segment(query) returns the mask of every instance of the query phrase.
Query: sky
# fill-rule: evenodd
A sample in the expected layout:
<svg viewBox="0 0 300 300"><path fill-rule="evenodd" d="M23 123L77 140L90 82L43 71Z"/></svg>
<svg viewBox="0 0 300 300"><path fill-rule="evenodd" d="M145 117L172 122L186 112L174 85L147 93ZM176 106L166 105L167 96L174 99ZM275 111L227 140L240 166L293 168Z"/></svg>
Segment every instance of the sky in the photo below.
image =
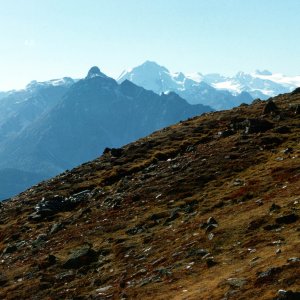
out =
<svg viewBox="0 0 300 300"><path fill-rule="evenodd" d="M155 61L172 71L211 73L216 72L230 76L240 71L249 72L266 69L292 76L300 74L300 41L299 37L300 23L300 0L292 0L138 0L0 0L0 91L22 88L32 80L42 81L67 76L78 78L86 77L89 67L96 65L107 75L117 78L123 70L140 64L147 60Z"/></svg>

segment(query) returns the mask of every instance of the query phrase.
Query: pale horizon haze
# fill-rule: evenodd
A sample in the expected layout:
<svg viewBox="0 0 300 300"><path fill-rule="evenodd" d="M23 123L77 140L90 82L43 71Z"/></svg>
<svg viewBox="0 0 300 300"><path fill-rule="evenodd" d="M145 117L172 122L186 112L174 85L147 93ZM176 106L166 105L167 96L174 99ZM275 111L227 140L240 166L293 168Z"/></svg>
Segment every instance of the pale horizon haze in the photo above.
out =
<svg viewBox="0 0 300 300"><path fill-rule="evenodd" d="M267 69L275 73L281 73L292 76L300 75L300 41L298 37L300 26L300 0L253 0L249 1L235 0L150 0L84 0L12 0L8 1L0 0L0 34L1 38L0 57L0 91L22 88L32 80L42 81L67 76L78 78L84 77L90 67L96 65L107 75L117 78L123 70L136 66L147 60L155 61L173 71L211 73L219 73L232 76L239 71L250 72Z"/></svg>

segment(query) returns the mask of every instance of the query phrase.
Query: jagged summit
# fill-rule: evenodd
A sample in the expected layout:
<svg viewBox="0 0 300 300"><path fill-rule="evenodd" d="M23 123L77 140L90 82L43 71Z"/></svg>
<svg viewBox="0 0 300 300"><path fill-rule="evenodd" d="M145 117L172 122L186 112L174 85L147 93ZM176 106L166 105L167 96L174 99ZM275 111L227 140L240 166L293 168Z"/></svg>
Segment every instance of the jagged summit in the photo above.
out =
<svg viewBox="0 0 300 300"><path fill-rule="evenodd" d="M105 74L100 71L99 67L95 66L93 66L88 72L87 77L86 75L86 79L88 79L96 77L108 77Z"/></svg>

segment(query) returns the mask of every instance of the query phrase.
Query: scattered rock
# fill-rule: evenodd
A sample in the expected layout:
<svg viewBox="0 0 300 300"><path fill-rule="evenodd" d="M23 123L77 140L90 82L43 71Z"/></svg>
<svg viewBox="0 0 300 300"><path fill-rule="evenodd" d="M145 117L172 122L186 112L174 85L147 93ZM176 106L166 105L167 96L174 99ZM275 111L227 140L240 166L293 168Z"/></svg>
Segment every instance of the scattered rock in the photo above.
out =
<svg viewBox="0 0 300 300"><path fill-rule="evenodd" d="M161 220L162 219L166 218L170 215L169 214L167 211L163 211L161 212L152 214L149 219L156 222Z"/></svg>
<svg viewBox="0 0 300 300"><path fill-rule="evenodd" d="M214 238L214 234L213 233L209 233L208 235L208 239L211 240Z"/></svg>
<svg viewBox="0 0 300 300"><path fill-rule="evenodd" d="M266 222L265 218L261 217L259 218L258 218L250 222L247 229L250 230L255 230L259 228L264 224L266 223Z"/></svg>
<svg viewBox="0 0 300 300"><path fill-rule="evenodd" d="M135 235L141 233L145 231L145 228L143 226L139 225L136 226L127 230L126 231L127 234L130 235Z"/></svg>
<svg viewBox="0 0 300 300"><path fill-rule="evenodd" d="M198 249L192 248L194 249L190 249L188 252L187 258L188 257L203 257L209 253L207 250L203 249Z"/></svg>
<svg viewBox="0 0 300 300"><path fill-rule="evenodd" d="M56 264L57 260L57 258L53 255L49 254L46 258L47 259L45 259L38 264L38 267L41 271L41 269L45 269Z"/></svg>
<svg viewBox="0 0 300 300"><path fill-rule="evenodd" d="M209 217L207 221L207 225L218 225L218 223L214 217Z"/></svg>
<svg viewBox="0 0 300 300"><path fill-rule="evenodd" d="M114 196L110 196L106 197L103 203L106 208L110 208L114 209L120 207L123 201L123 196L122 198L121 194L115 194Z"/></svg>
<svg viewBox="0 0 300 300"><path fill-rule="evenodd" d="M60 281L66 281L70 282L70 281L74 280L75 276L76 276L75 272L72 270L68 270L70 271L65 272L55 275L55 278Z"/></svg>
<svg viewBox="0 0 300 300"><path fill-rule="evenodd" d="M180 214L178 213L179 209L175 209L175 210L171 212L170 216L166 219L165 224L168 224L176 219L180 217Z"/></svg>
<svg viewBox="0 0 300 300"><path fill-rule="evenodd" d="M113 287L110 285L96 289L97 294L98 293L102 293L106 292Z"/></svg>
<svg viewBox="0 0 300 300"><path fill-rule="evenodd" d="M205 229L206 233L207 233L213 230L219 226L216 224L210 224L206 227L206 231Z"/></svg>
<svg viewBox="0 0 300 300"><path fill-rule="evenodd" d="M236 178L233 183L234 186L244 186L245 184L246 183L242 180L238 178Z"/></svg>
<svg viewBox="0 0 300 300"><path fill-rule="evenodd" d="M215 218L211 217L209 217L207 221L201 224L200 227L206 231L207 233L213 230L218 227L218 223ZM213 237L213 233L210 237L212 239Z"/></svg>
<svg viewBox="0 0 300 300"><path fill-rule="evenodd" d="M45 234L41 234L39 235L38 235L36 239L32 242L32 246L35 247L39 247L46 242L47 239L47 235Z"/></svg>
<svg viewBox="0 0 300 300"><path fill-rule="evenodd" d="M277 224L290 224L296 222L299 218L299 216L293 213L290 214L282 216L276 218L275 220Z"/></svg>
<svg viewBox="0 0 300 300"><path fill-rule="evenodd" d="M262 199L259 199L254 202L259 206L262 206L263 204L263 203Z"/></svg>

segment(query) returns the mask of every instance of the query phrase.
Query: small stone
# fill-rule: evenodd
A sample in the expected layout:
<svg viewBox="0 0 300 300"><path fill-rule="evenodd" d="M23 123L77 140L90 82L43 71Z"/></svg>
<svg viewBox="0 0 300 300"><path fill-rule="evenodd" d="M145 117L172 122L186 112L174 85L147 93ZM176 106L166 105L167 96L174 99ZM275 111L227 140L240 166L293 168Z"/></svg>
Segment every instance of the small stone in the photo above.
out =
<svg viewBox="0 0 300 300"><path fill-rule="evenodd" d="M287 154L293 153L293 148L287 147L289 148L287 148L282 151L282 153Z"/></svg>
<svg viewBox="0 0 300 300"><path fill-rule="evenodd" d="M245 182L242 180L238 178L234 180L233 185L236 186L241 186L245 185Z"/></svg>
<svg viewBox="0 0 300 300"><path fill-rule="evenodd" d="M286 291L287 290L280 289L280 291L279 289L277 293L278 295L279 296L274 299L277 300L299 300L300 298L300 292L295 291L295 292L290 290Z"/></svg>
<svg viewBox="0 0 300 300"><path fill-rule="evenodd" d="M285 126L280 126L282 127L278 127L274 128L274 132L276 133L287 134L285 133L290 133L291 131L289 127Z"/></svg>
<svg viewBox="0 0 300 300"><path fill-rule="evenodd" d="M6 275L5 274L0 272L0 286L4 286L8 281L8 279Z"/></svg>
<svg viewBox="0 0 300 300"><path fill-rule="evenodd" d="M98 293L102 293L106 292L113 287L110 285L109 285L98 289L96 289L97 294Z"/></svg>
<svg viewBox="0 0 300 300"><path fill-rule="evenodd" d="M3 254L9 254L13 253L18 250L16 246L17 245L9 245L3 250Z"/></svg>
<svg viewBox="0 0 300 300"><path fill-rule="evenodd" d="M262 206L263 204L263 203L262 199L259 199L255 201L258 206Z"/></svg>
<svg viewBox="0 0 300 300"><path fill-rule="evenodd" d="M254 248L248 248L249 253L255 253L256 251L256 249Z"/></svg>
<svg viewBox="0 0 300 300"><path fill-rule="evenodd" d="M272 212L280 210L282 208L280 206L274 203L273 203L270 208L269 211Z"/></svg>
<svg viewBox="0 0 300 300"><path fill-rule="evenodd" d="M278 254L280 254L282 252L281 249L277 249L275 253Z"/></svg>
<svg viewBox="0 0 300 300"><path fill-rule="evenodd" d="M219 226L215 224L209 224L206 228L206 232L209 232L213 230Z"/></svg>
<svg viewBox="0 0 300 300"><path fill-rule="evenodd" d="M218 225L218 223L214 217L209 217L207 221L207 225Z"/></svg>
<svg viewBox="0 0 300 300"><path fill-rule="evenodd" d="M50 234L54 234L61 230L62 228L63 230L64 225L60 223L56 223L52 225L50 232Z"/></svg>
<svg viewBox="0 0 300 300"><path fill-rule="evenodd" d="M214 266L218 263L214 260L214 257L208 257L204 260L206 260L206 263L209 268Z"/></svg>
<svg viewBox="0 0 300 300"><path fill-rule="evenodd" d="M245 285L247 281L246 280L245 278L228 278L227 281L229 285L236 288L240 288L244 285Z"/></svg>
<svg viewBox="0 0 300 300"><path fill-rule="evenodd" d="M212 240L214 238L214 234L213 233L209 233L208 238L210 240Z"/></svg>
<svg viewBox="0 0 300 300"><path fill-rule="evenodd" d="M290 257L292 258L288 258L287 261L288 262L295 263L296 262L300 262L300 258L296 257Z"/></svg>

